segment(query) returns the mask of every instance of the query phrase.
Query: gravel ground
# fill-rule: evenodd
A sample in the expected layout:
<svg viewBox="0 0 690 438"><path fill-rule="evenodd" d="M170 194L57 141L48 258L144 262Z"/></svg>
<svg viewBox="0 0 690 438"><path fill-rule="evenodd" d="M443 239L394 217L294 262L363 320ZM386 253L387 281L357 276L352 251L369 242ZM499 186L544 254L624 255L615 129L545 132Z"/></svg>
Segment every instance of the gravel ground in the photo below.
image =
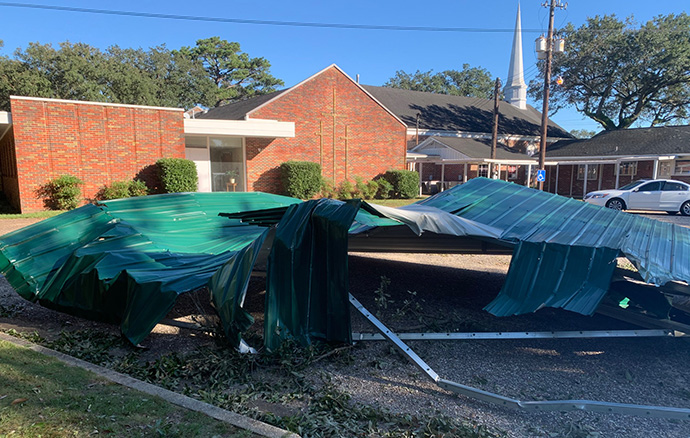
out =
<svg viewBox="0 0 690 438"><path fill-rule="evenodd" d="M690 350L690 343L683 339L642 338L619 339L506 340L478 341L415 341L408 344L444 378L521 400L584 399L690 408L690 376L686 371ZM602 316L587 317L553 309L543 309L534 314L497 319L481 309L495 297L503 283L510 261L510 256L416 254L352 254L350 261L351 292L371 311L380 311L383 322L397 331L515 331L625 329L633 327ZM386 343L373 341L362 343L353 351L354 363L346 364L336 361L321 361L314 366L329 373L335 383L352 396L353 401L376 405L400 412L440 414L472 419L483 425L502 431L509 437L690 437L690 421L683 421L578 412L562 413L532 413L515 411L456 395L436 387ZM0 317L0 329L35 330L48 339L66 328L94 329L118 332L116 327L61 314L22 300L4 279L0 277L0 305L20 310L14 318ZM147 339L148 356L192 349L213 340L196 332L159 325ZM262 280L252 280L252 296L246 301L261 324L261 308ZM385 309L374 301L383 275L391 280ZM353 310L354 331L373 331L368 322ZM185 314L178 309L171 316Z"/></svg>

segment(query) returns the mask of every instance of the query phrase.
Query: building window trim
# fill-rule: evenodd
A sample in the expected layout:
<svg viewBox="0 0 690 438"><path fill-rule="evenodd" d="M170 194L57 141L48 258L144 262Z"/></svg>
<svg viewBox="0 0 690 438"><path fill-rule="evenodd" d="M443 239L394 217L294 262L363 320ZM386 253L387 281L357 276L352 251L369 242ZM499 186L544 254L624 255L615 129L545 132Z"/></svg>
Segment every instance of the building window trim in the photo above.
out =
<svg viewBox="0 0 690 438"><path fill-rule="evenodd" d="M587 171L588 171L587 178L588 181L595 181L598 179L599 171L599 165L593 164L594 165L589 165ZM584 181L585 164L579 164L577 171L577 181Z"/></svg>

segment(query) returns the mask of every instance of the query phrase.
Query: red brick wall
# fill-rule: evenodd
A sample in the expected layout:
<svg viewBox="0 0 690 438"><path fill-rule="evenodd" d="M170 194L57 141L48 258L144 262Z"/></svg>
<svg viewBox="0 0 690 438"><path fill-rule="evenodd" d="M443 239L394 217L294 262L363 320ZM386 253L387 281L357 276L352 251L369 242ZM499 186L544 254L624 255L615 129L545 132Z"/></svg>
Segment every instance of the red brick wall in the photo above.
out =
<svg viewBox="0 0 690 438"><path fill-rule="evenodd" d="M66 174L77 176L85 182L81 192L86 199L93 198L101 187L112 182L132 179L143 169L162 157L184 158L184 137L183 116L181 110L112 105L92 103L14 98L11 102L11 111L14 129L19 192L22 212L44 209L43 200L36 197L36 190L51 179Z"/></svg>
<svg viewBox="0 0 690 438"><path fill-rule="evenodd" d="M373 100L345 75L335 67L331 67L300 86L280 96L273 102L250 113L250 118L295 121L295 138L283 139L246 139L248 190L253 191L280 192L281 188L278 179L278 166L283 162L290 160L310 161L322 164L322 176L338 183L346 179L353 180L355 176L369 179L390 169L404 169L406 153L406 127ZM335 127L333 115L334 89L335 93Z"/></svg>

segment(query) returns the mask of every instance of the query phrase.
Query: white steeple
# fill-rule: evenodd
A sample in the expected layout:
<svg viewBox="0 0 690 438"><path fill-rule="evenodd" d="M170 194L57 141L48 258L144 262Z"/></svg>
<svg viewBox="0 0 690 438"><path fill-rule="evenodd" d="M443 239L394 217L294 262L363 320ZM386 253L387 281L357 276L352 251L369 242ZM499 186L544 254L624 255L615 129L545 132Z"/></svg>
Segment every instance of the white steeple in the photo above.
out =
<svg viewBox="0 0 690 438"><path fill-rule="evenodd" d="M527 86L524 79L522 47L521 27L520 6L518 2L517 15L511 56L508 74L504 91L506 101L515 106L521 109L526 109L526 98Z"/></svg>

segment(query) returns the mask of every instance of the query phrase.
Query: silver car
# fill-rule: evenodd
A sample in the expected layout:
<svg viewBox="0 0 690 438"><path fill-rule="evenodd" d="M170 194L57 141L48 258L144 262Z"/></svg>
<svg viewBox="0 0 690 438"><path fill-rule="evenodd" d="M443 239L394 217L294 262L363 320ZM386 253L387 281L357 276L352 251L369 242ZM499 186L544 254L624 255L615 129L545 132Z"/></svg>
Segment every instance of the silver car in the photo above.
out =
<svg viewBox="0 0 690 438"><path fill-rule="evenodd" d="M675 214L679 212L685 216L690 216L690 185L681 181L661 179L653 180L638 180L614 190L604 190L587 193L584 200L589 203L606 207L617 210L642 210L665 211L669 214Z"/></svg>

